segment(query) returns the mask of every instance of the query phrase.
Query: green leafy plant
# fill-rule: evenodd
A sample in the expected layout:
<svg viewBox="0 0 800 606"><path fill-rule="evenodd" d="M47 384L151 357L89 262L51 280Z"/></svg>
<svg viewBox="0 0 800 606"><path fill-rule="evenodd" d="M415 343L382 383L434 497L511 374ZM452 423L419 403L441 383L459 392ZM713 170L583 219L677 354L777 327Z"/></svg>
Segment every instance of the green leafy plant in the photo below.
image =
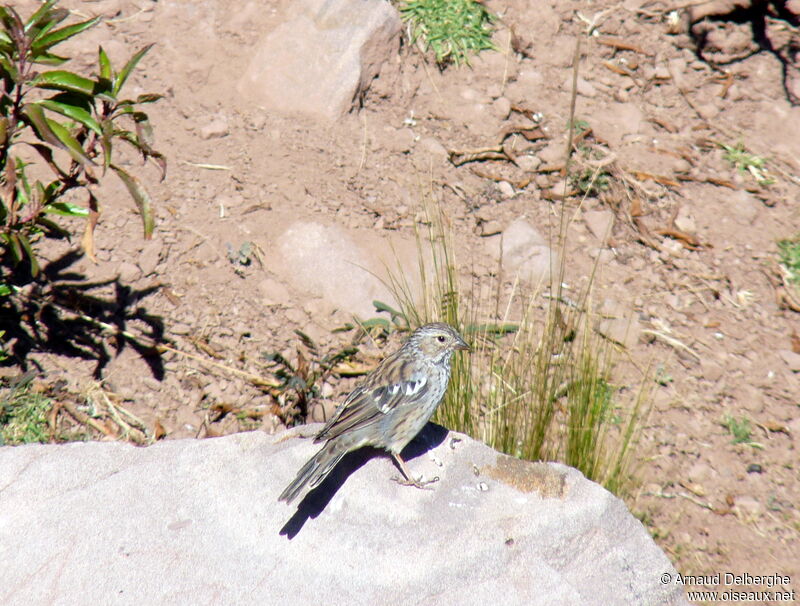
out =
<svg viewBox="0 0 800 606"><path fill-rule="evenodd" d="M747 444L751 443L751 435L752 431L750 421L745 417L741 417L740 419L736 419L733 415L727 414L723 420L723 424L728 430L732 437L732 444Z"/></svg>
<svg viewBox="0 0 800 606"><path fill-rule="evenodd" d="M724 150L723 158L735 167L741 174L750 173L759 185L767 186L775 183L775 179L768 174L766 167L766 160L762 157L747 151L743 144L740 142L733 146L722 143L717 143L718 146Z"/></svg>
<svg viewBox="0 0 800 606"><path fill-rule="evenodd" d="M570 177L570 182L581 194L588 195L596 195L601 192L609 190L611 175L607 171L586 167Z"/></svg>
<svg viewBox="0 0 800 606"><path fill-rule="evenodd" d="M400 10L403 20L407 22L409 35L412 44L422 42L426 51L432 50L437 64L442 67L451 62L457 65L464 63L469 65L469 55L495 48L491 40L493 30L492 25L495 18L482 3L472 0L410 0L401 6Z"/></svg>
<svg viewBox="0 0 800 606"><path fill-rule="evenodd" d="M26 375L16 385L12 385L4 389L0 388L0 445L11 445L40 442L44 443L50 441L50 433L47 422L47 415L52 407L52 399L32 387L31 382L34 375Z"/></svg>
<svg viewBox="0 0 800 606"><path fill-rule="evenodd" d="M297 420L303 420L307 417L312 400L320 395L320 386L331 374L336 373L340 364L351 359L358 351L357 347L345 347L339 350L326 353L321 352L317 344L307 335L299 330L294 330L302 346L298 348L294 364L279 352L264 353L263 358L269 363L269 372L276 378L278 385L271 391L279 404L277 413L283 422L290 426Z"/></svg>
<svg viewBox="0 0 800 606"><path fill-rule="evenodd" d="M779 258L781 266L784 268L788 281L795 285L800 286L800 234L796 234L794 238L781 240L777 244L779 251Z"/></svg>
<svg viewBox="0 0 800 606"><path fill-rule="evenodd" d="M163 156L152 148L152 130L147 116L138 106L159 100L160 94L143 94L132 100L121 95L122 91L132 72L153 45L146 46L133 55L119 71L115 70L103 48L99 47L97 72L91 78L59 68L69 59L54 53L54 47L97 25L99 18L61 26L71 13L55 6L58 0L46 0L26 21L10 6L0 6L0 296L11 294L10 277L23 266L34 279L40 271L35 244L40 235L62 237L70 234L53 219L60 215L86 218L82 244L86 254L94 258L94 231L101 210L92 188L109 171L116 173L132 196L142 220L145 239L150 237L154 227L151 199L139 179L115 162L115 146L123 141L147 159L152 159L161 167L163 180L166 164ZM75 204L64 197L69 193L84 192L86 205Z"/></svg>

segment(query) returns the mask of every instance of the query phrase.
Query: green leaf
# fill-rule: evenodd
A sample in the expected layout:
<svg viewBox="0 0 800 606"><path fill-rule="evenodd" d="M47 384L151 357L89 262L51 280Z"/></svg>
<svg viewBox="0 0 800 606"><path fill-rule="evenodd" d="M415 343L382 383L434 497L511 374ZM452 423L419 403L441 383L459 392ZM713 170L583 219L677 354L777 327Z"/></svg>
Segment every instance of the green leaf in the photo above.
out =
<svg viewBox="0 0 800 606"><path fill-rule="evenodd" d="M132 71L147 52L151 49L154 44L149 44L133 55L119 73L115 79L113 93L117 95L125 83Z"/></svg>
<svg viewBox="0 0 800 606"><path fill-rule="evenodd" d="M0 17L6 30L10 33L12 37L20 37L24 32L24 25L18 13L11 6L0 6Z"/></svg>
<svg viewBox="0 0 800 606"><path fill-rule="evenodd" d="M72 158L81 163L94 164L91 159L86 156L85 152L81 146L63 125L46 117L41 106L37 104L30 103L23 106L23 115L29 119L33 126L39 138L68 152Z"/></svg>
<svg viewBox="0 0 800 606"><path fill-rule="evenodd" d="M19 264L23 258L23 251L17 233L11 232L13 233L2 234L3 239L5 239L8 245L11 254L13 266Z"/></svg>
<svg viewBox="0 0 800 606"><path fill-rule="evenodd" d="M56 135L59 140L63 145L63 147L70 155L75 160L83 164L89 164L94 165L94 162L86 155L85 151L78 141L73 137L65 126L55 121L46 118L51 129Z"/></svg>
<svg viewBox="0 0 800 606"><path fill-rule="evenodd" d="M19 74L17 69L13 62L5 55L0 55L0 75L7 74L12 81L16 83L19 81Z"/></svg>
<svg viewBox="0 0 800 606"><path fill-rule="evenodd" d="M31 42L32 43L40 37L45 35L53 29L59 22L58 20L50 18L52 14L45 19L41 28L37 27L36 28L32 28L28 34L28 36Z"/></svg>
<svg viewBox="0 0 800 606"><path fill-rule="evenodd" d="M103 161L104 171L108 170L111 160L113 148L113 141L112 141L114 126L112 120L104 120L102 126L102 135L100 140L103 153Z"/></svg>
<svg viewBox="0 0 800 606"><path fill-rule="evenodd" d="M136 204L143 222L144 234L144 239L151 239L154 227L154 220L151 205L151 200L148 194L141 184L138 178L130 174L117 165L111 164L111 167L117 174L126 186Z"/></svg>
<svg viewBox="0 0 800 606"><path fill-rule="evenodd" d="M44 211L49 214L54 214L63 216L82 217L88 217L89 213L89 209L88 208L67 202L54 202L45 206Z"/></svg>
<svg viewBox="0 0 800 606"><path fill-rule="evenodd" d="M98 135L102 135L102 129L97 121L92 116L90 112L76 103L82 101L77 99L70 103L59 100L48 99L35 102L37 104L49 110L65 116L83 125L97 133Z"/></svg>
<svg viewBox="0 0 800 606"><path fill-rule="evenodd" d="M69 60L68 58L45 52L41 54L36 56L35 61L36 64L51 66L57 67L63 64Z"/></svg>
<svg viewBox="0 0 800 606"><path fill-rule="evenodd" d="M19 241L27 254L30 264L30 270L33 277L37 276L39 272L39 264L30 242L26 234L21 232L18 235Z"/></svg>
<svg viewBox="0 0 800 606"><path fill-rule="evenodd" d="M100 68L100 77L105 80L112 80L114 75L110 60L104 49L100 45L98 48L98 61Z"/></svg>
<svg viewBox="0 0 800 606"><path fill-rule="evenodd" d="M382 302L378 300L373 300L373 305L377 312L387 312L393 317L402 316L401 312L393 308L387 304Z"/></svg>
<svg viewBox="0 0 800 606"><path fill-rule="evenodd" d="M70 38L94 26L100 21L100 16L75 24L61 28L50 33L39 37L35 40L32 46L32 50L34 54L45 51L53 46Z"/></svg>
<svg viewBox="0 0 800 606"><path fill-rule="evenodd" d="M12 293L12 289L9 285L4 283L0 283L0 297L9 295Z"/></svg>
<svg viewBox="0 0 800 606"><path fill-rule="evenodd" d="M136 100L136 104L141 104L152 103L159 100L163 98L163 95L159 94L149 93L147 94L143 94L138 96Z"/></svg>
<svg viewBox="0 0 800 606"><path fill-rule="evenodd" d="M62 146L56 134L52 131L41 107L33 104L26 104L22 110L23 117L27 118L27 122L33 127L39 139L57 147L61 148Z"/></svg>
<svg viewBox="0 0 800 606"><path fill-rule="evenodd" d="M388 319L382 318L373 318L359 323L365 329L380 328L388 331L392 328Z"/></svg>
<svg viewBox="0 0 800 606"><path fill-rule="evenodd" d="M138 140L142 148L148 153L152 148L153 138L153 131L146 113L140 112L135 112L133 115Z"/></svg>
<svg viewBox="0 0 800 606"><path fill-rule="evenodd" d="M49 16L50 9L59 1L57 0L46 0L40 7L28 20L24 25L24 32L29 32L32 28L36 27Z"/></svg>
<svg viewBox="0 0 800 606"><path fill-rule="evenodd" d="M30 84L38 88L62 90L90 96L94 94L96 90L97 83L92 80L83 77L68 71L60 70L52 70L38 75Z"/></svg>

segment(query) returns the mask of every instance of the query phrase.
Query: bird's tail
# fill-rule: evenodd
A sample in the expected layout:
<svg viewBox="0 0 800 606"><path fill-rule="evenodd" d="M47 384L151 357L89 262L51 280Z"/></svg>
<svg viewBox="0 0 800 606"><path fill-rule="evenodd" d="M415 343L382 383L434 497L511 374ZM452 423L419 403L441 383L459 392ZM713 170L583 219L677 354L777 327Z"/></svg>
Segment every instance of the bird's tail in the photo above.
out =
<svg viewBox="0 0 800 606"><path fill-rule="evenodd" d="M320 484L347 452L335 440L328 443L322 448L300 469L295 478L282 492L278 500L289 503L297 497L307 485L310 490Z"/></svg>

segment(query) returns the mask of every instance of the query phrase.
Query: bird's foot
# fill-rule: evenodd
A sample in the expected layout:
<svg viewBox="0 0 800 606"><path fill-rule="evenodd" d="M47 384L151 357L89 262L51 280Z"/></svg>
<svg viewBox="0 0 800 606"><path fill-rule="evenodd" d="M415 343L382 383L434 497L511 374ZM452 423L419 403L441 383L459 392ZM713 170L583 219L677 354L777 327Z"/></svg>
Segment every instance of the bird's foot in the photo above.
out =
<svg viewBox="0 0 800 606"><path fill-rule="evenodd" d="M419 489L428 490L433 490L433 488L429 485L437 482L441 479L437 476L429 480L423 480L421 477L419 480L411 478L405 478L396 476L392 478L392 480L403 486L413 486Z"/></svg>

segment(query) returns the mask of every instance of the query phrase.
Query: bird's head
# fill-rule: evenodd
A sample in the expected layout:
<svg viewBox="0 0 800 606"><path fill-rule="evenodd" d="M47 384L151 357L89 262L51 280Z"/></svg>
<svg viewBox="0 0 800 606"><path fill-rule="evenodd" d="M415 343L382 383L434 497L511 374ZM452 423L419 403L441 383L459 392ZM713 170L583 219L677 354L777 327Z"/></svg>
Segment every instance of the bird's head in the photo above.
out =
<svg viewBox="0 0 800 606"><path fill-rule="evenodd" d="M447 361L455 350L470 350L469 346L454 328L444 323L431 323L418 328L409 339L409 344L418 348L423 355L437 361Z"/></svg>

